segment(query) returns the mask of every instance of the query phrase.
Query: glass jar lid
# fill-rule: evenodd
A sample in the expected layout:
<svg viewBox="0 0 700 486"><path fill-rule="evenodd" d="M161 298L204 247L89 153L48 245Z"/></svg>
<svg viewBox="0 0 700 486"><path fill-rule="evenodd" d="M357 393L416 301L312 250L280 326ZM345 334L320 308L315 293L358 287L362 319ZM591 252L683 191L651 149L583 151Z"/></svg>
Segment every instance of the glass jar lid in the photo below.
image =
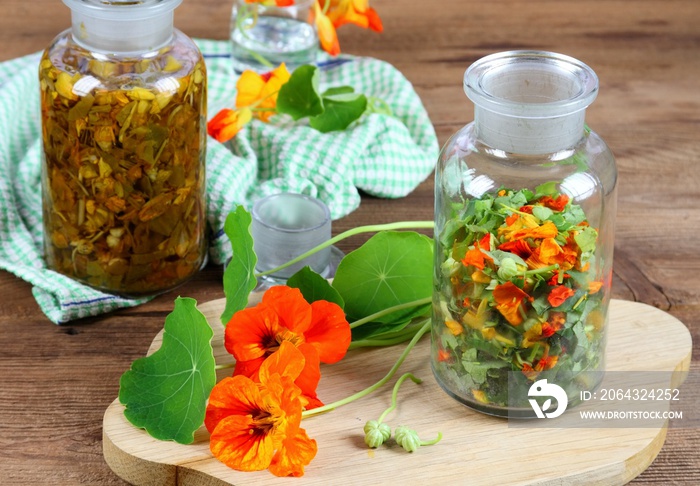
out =
<svg viewBox="0 0 700 486"><path fill-rule="evenodd" d="M561 54L542 51L508 51L484 57L470 66L464 76L464 88L467 95L475 104L484 109L505 115L532 118L564 116L583 110L593 102L598 93L598 78L591 68L577 59Z"/></svg>
<svg viewBox="0 0 700 486"><path fill-rule="evenodd" d="M72 29L74 38L77 43L90 50L108 54L129 55L156 50L168 43L172 37L173 29L173 11L183 0L62 0L72 10Z"/></svg>
<svg viewBox="0 0 700 486"><path fill-rule="evenodd" d="M572 148L584 135L585 111L598 94L598 78L589 66L571 57L556 53L540 51L508 51L484 57L471 65L464 74L464 88L467 95L474 103L476 128L479 138L487 145L505 152L532 155L559 152Z"/></svg>

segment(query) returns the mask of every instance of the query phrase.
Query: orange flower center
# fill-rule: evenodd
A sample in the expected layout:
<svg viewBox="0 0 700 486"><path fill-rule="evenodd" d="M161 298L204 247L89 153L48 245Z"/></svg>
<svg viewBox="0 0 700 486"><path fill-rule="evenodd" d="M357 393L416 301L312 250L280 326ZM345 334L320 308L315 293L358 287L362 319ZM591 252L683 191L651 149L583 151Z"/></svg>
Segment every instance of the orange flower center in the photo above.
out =
<svg viewBox="0 0 700 486"><path fill-rule="evenodd" d="M287 329L283 329L275 334L264 336L261 343L265 349L265 357L269 356L278 350L282 342L286 341L291 343L296 347L298 347L305 342L304 336L293 332Z"/></svg>
<svg viewBox="0 0 700 486"><path fill-rule="evenodd" d="M283 419L279 416L276 416L264 410L258 410L256 414L252 417L253 421L253 427L249 429L249 434L257 436L266 436L279 426Z"/></svg>

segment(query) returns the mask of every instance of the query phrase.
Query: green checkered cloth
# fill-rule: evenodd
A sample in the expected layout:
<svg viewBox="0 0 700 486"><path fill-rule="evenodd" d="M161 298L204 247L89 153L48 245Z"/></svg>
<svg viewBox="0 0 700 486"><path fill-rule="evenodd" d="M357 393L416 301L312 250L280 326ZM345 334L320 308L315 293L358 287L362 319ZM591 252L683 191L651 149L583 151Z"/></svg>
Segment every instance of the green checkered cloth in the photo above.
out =
<svg viewBox="0 0 700 486"><path fill-rule="evenodd" d="M362 118L344 131L322 134L301 121L295 122L284 116L274 116L269 124L254 120L226 145L208 138L206 177L210 239L210 260L221 265L231 254L231 247L222 229L227 214L240 204L248 208L259 198L279 192L295 192L319 198L329 206L333 220L347 215L361 204L358 189L377 197L396 198L406 196L432 172L437 158L438 144L434 129L420 100L409 81L391 65L375 59L348 57L320 62L320 88L350 84L356 91L385 100L393 111L393 116L374 114ZM42 156L40 120L37 53L0 64L0 226L0 267L31 283L33 294L44 313L56 324L144 303L147 299L126 299L98 291L46 268L42 255L41 160ZM222 108L234 106L236 77L231 68L227 41L196 40L206 59L208 71L208 111L210 119Z"/></svg>

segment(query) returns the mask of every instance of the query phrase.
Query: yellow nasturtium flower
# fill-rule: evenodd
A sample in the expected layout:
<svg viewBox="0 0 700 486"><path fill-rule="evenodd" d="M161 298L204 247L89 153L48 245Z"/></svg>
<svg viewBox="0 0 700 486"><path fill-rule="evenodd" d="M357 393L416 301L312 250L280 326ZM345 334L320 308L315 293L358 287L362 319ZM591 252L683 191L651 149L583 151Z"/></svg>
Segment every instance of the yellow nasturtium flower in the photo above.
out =
<svg viewBox="0 0 700 486"><path fill-rule="evenodd" d="M237 90L236 105L237 108L248 107L256 109L254 112L255 117L267 122L276 112L275 112L279 90L289 79L290 75L284 63L270 72L263 74L259 74L253 71L247 70L242 73L236 85Z"/></svg>

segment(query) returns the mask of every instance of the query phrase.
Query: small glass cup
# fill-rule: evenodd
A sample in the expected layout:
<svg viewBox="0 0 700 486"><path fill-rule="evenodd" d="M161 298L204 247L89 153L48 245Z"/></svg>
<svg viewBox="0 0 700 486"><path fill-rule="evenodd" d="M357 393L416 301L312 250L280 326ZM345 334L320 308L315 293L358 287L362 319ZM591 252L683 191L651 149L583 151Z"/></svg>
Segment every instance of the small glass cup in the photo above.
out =
<svg viewBox="0 0 700 486"><path fill-rule="evenodd" d="M306 195L287 193L281 193L267 196L259 200L253 205L251 231L254 241L254 249L258 259L256 271L260 273L274 269L306 252L331 238L331 220L329 208L321 201ZM262 278L259 283L259 287L265 284L284 284L288 278L305 266L309 266L312 270L327 278L333 275L337 265L339 249L328 247L292 265Z"/></svg>
<svg viewBox="0 0 700 486"><path fill-rule="evenodd" d="M234 70L240 72L248 69L261 73L269 71L284 61L290 71L301 65L315 62L318 49L318 37L315 26L311 18L311 11L315 0L295 0L295 4L285 7L267 6L257 2L249 3L245 0L234 0L231 19L231 51Z"/></svg>

